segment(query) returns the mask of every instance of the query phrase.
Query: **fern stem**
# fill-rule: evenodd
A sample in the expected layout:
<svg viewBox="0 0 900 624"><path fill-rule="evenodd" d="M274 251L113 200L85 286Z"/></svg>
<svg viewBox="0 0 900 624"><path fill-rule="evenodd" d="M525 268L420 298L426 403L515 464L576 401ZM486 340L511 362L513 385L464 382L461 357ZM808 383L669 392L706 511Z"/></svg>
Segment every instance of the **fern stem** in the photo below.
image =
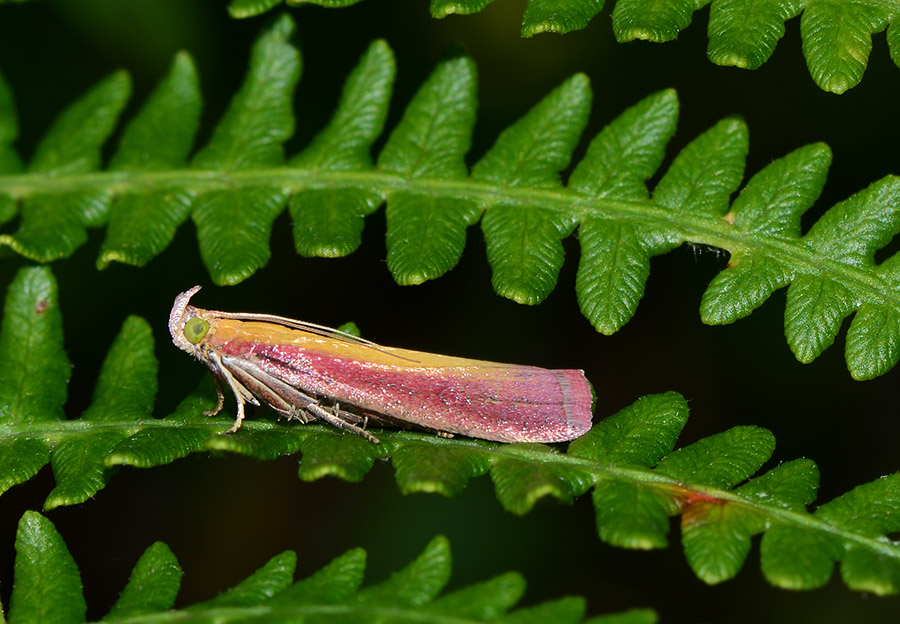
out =
<svg viewBox="0 0 900 624"><path fill-rule="evenodd" d="M799 273L829 278L852 286L853 291L867 294L866 302L900 309L900 292L868 267L858 267L827 258L807 246L786 240L739 231L723 219L718 220L660 209L651 201L629 201L588 198L561 187L556 189L510 188L470 179L451 180L413 179L376 171L320 171L287 168L228 171L181 170L146 172L105 172L53 177L38 173L2 176L0 180L0 194L7 194L19 200L38 194L104 190L119 195L145 192L170 187L199 193L246 186L271 186L294 192L307 189L344 189L377 190L384 196L399 191L473 201L482 206L496 204L535 206L567 215L575 214L581 220L589 216L624 219L680 233L680 240L734 252L753 249L766 256L783 259L787 267L804 267Z"/></svg>
<svg viewBox="0 0 900 624"><path fill-rule="evenodd" d="M507 459L572 467L591 473L594 487L603 487L604 480L620 480L654 488L677 500L685 501L692 493L754 509L773 521L835 536L891 559L900 561L900 553L896 542L868 537L857 533L844 531L810 514L772 506L761 506L735 492L711 487L687 486L665 475L647 470L612 467L599 467L590 460L574 457L540 446L499 444L470 439L450 439L438 438L426 433L402 431L389 433L382 436L385 456L408 444L424 443L430 446L468 447L483 452L489 461L495 462ZM100 423L81 420L72 420L41 424L36 423L0 427L0 440L21 437L42 439L53 446L71 434L114 430L132 434L147 428L168 429L199 428L208 429L212 436L225 431L231 423L230 419L217 419L206 422L176 422L165 419L147 419L140 421L107 421ZM249 431L284 431L284 425L269 421L247 420L243 426ZM321 426L312 425L292 426L296 434L305 437L315 434L343 435Z"/></svg>

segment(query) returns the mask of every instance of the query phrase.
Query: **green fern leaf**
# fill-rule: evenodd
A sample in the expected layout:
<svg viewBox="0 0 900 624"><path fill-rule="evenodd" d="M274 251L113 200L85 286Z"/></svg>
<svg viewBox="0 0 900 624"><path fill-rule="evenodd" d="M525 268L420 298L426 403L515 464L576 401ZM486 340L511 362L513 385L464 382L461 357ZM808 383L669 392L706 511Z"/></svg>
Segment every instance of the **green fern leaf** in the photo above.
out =
<svg viewBox="0 0 900 624"><path fill-rule="evenodd" d="M785 326L788 342L800 362L810 362L833 342L843 319L860 307L859 288L849 285L846 271L869 267L868 280L881 278L887 289L894 261L875 268L874 254L895 235L900 227L899 180L889 176L834 207L801 240L799 236L799 216L815 199L821 190L830 155L825 146L808 146L767 167L749 183L726 218L740 230L764 232L775 240L800 241L806 250L834 268L823 275L800 275L787 264L761 248L736 251L727 269L714 279L703 298L701 313L705 322L714 323L730 322L748 314L777 289L789 284ZM896 362L896 337L889 331L872 331L871 319L891 314L886 308L865 297L865 312L855 324L852 342L848 339L847 358L851 374L858 379L866 379L888 371ZM777 196L770 190L766 198L761 190L772 179L786 180Z"/></svg>
<svg viewBox="0 0 900 624"><path fill-rule="evenodd" d="M725 218L738 229L749 232L757 232L772 239L773 243L780 240L786 241L800 237L800 218L804 211L811 207L821 192L832 155L826 146L817 144L798 149L787 156L772 163L753 177L733 204L731 212ZM705 323L718 324L729 323L748 315L776 290L789 284L794 275L788 266L763 249L747 248L733 251L728 270L719 274L712 282L703 297L701 305L701 315Z"/></svg>
<svg viewBox="0 0 900 624"><path fill-rule="evenodd" d="M854 318L847 333L846 359L848 368L856 379L871 379L881 375L892 369L900 358L900 318L892 309L863 302ZM896 254L877 267L877 271L884 281L896 288L900 287L898 266L900 255Z"/></svg>
<svg viewBox="0 0 900 624"><path fill-rule="evenodd" d="M400 189L388 195L387 224L388 267L399 284L417 284L441 276L459 261L465 241L465 229L476 221L480 212L472 201L428 192L432 178L458 181L466 179L465 155L471 145L471 134L475 119L475 68L470 58L454 50L436 69L410 102L401 121L391 134L378 159L378 168L406 180L423 180L419 191Z"/></svg>
<svg viewBox="0 0 900 624"><path fill-rule="evenodd" d="M522 22L521 33L523 37L529 37L546 32L565 33L585 28L595 15L601 11L604 5L604 0L528 0Z"/></svg>
<svg viewBox="0 0 900 624"><path fill-rule="evenodd" d="M813 518L828 523L836 523L867 537L876 537L886 548L867 548L827 535L799 535L795 528L781 525L772 529L764 536L761 547L765 574L772 582L784 588L822 586L829 578L834 560L842 559L842 579L852 588L879 594L894 594L900 591L900 570L890 554L891 546L880 537L883 533L896 531L896 517L900 484L899 475L891 475L858 487L819 508ZM791 554L804 552L805 556L792 559ZM872 503L873 497L884 501L876 505ZM794 538L798 538L798 542L790 542Z"/></svg>
<svg viewBox="0 0 900 624"><path fill-rule="evenodd" d="M494 0L430 0L430 11L432 16L436 18L442 18L452 14L464 15L473 14L479 12Z"/></svg>
<svg viewBox="0 0 900 624"><path fill-rule="evenodd" d="M171 609L174 605L182 576L182 570L174 554L165 543L156 542L145 551L133 569L128 582L108 614L106 619L119 620ZM49 526L43 529L49 532ZM40 517L35 514L34 518Z"/></svg>
<svg viewBox="0 0 900 624"><path fill-rule="evenodd" d="M199 123L201 100L196 70L189 56L181 52L176 58L168 75L162 80L136 117L126 128L119 146L109 165L110 171L143 172L177 170L184 167ZM126 194L112 205L106 238L97 261L98 268L103 269L113 261L142 266L162 251L173 239L176 229L189 216L192 199L191 194L177 188L156 188L145 194Z"/></svg>
<svg viewBox="0 0 900 624"><path fill-rule="evenodd" d="M300 445L305 459L300 467L298 476L305 481L312 481L330 475L351 482L361 481L374 465L376 459L383 455L383 450L365 442L362 438L358 440L346 440L349 444L344 444L345 440L338 440L331 436L314 434L306 437Z"/></svg>
<svg viewBox="0 0 900 624"><path fill-rule="evenodd" d="M670 516L681 515L682 538L688 562L702 581L717 583L735 577L746 558L752 536L763 533L762 568L775 585L799 588L817 587L826 581L837 561L850 588L881 594L900 593L900 546L886 538L900 529L900 473L865 484L810 512L818 484L818 468L809 460L790 461L753 477L771 459L775 440L769 431L756 427L736 427L676 450L676 442L687 420L687 403L676 393L648 396L600 422L563 452L558 446L449 439L408 431L379 431L380 445L319 425L281 424L258 418L248 419L237 434L223 434L233 420L227 413L210 419L202 415L215 404L215 389L208 378L167 417L154 420L151 413L156 391L156 366L149 327L140 318L128 318L105 359L90 407L79 420L63 420L61 410L70 366L62 346L60 315L52 276L47 268L26 268L17 275L6 298L6 314L0 334L0 472L4 489L32 478L49 460L58 483L45 502L46 509L83 502L105 486L111 469L119 466L152 467L201 451L226 451L265 460L301 452L300 479L310 481L329 476L360 482L379 459L391 458L401 492L437 492L449 497L460 494L470 479L490 473L498 500L508 511L524 515L546 496L568 503L591 490L599 537L616 546L643 549L665 547ZM351 603L371 607L389 602L414 607L431 603L447 579L427 564L354 598ZM226 600L253 602L275 594L287 585L287 562L278 560L269 571L247 581ZM140 582L119 608L127 613L163 603L172 596L166 587ZM177 569L161 550L148 558L147 570L165 569L177 577ZM867 254L864 244L855 253Z"/></svg>
<svg viewBox="0 0 900 624"><path fill-rule="evenodd" d="M814 252L829 260L853 266L874 266L874 254L900 230L900 181L891 176L869 186L866 190L837 205L819 220L804 239ZM857 305L850 290L836 280L819 277L808 277L795 280L789 289L786 310L785 332L790 346L800 361L807 362L815 358L832 343L839 329L841 321L852 312Z"/></svg>
<svg viewBox="0 0 900 624"><path fill-rule="evenodd" d="M568 165L570 156L586 124L590 106L590 90L587 78L577 74L555 90L515 124L502 133L495 144L473 168L471 179L486 182L502 189L528 188L535 189L560 189L559 172ZM576 220L570 215L547 212L540 205L532 206L499 202L487 204L488 211L483 222L488 258L493 270L493 284L497 293L521 303L534 304L543 300L553 289L564 259L562 240L572 234Z"/></svg>
<svg viewBox="0 0 900 624"><path fill-rule="evenodd" d="M234 18L243 18L252 17L263 13L281 4L283 0L231 0L228 7L229 15Z"/></svg>
<svg viewBox="0 0 900 624"><path fill-rule="evenodd" d="M46 509L83 502L100 490L106 483L108 470L103 461L104 455L117 444L130 436L134 430L122 424L129 422L136 423L151 415L157 388L157 363L153 354L151 329L145 321L137 317L129 317L103 363L91 406L83 415L81 420L89 429L81 435L63 439L53 446L50 458L57 484L44 503ZM107 429L104 424L112 425Z"/></svg>
<svg viewBox="0 0 900 624"><path fill-rule="evenodd" d="M126 74L119 72L106 79L63 112L42 139L29 166L29 171L45 179L89 173L96 170L100 163L100 148L110 134L130 92L130 81ZM21 207L21 221L17 231L11 234L0 234L0 246L7 246L23 256L44 262L68 256L87 239L86 228L101 226L106 220L113 194L107 189L91 190L65 190L55 193L31 195L23 200Z"/></svg>
<svg viewBox="0 0 900 624"><path fill-rule="evenodd" d="M891 25L887 28L886 36L888 47L889 45L890 56L895 65L900 66L900 20L891 20Z"/></svg>
<svg viewBox="0 0 900 624"><path fill-rule="evenodd" d="M766 0L751 2L739 0L717 0L711 4L708 29L709 43L707 53L710 60L718 65L739 67L746 69L757 69L771 57L777 43L785 34L784 22L797 16L803 8L803 3L792 0Z"/></svg>
<svg viewBox="0 0 900 624"><path fill-rule="evenodd" d="M692 0L618 0L613 11L613 28L617 41L624 42L638 39L662 42L674 40L680 31L687 27L690 23L696 3Z"/></svg>
<svg viewBox="0 0 900 624"><path fill-rule="evenodd" d="M79 624L85 621L86 603L82 593L80 574L63 540L51 522L35 512L26 512L20 520L15 542L17 556L15 561L13 589L8 617L9 622L61 624Z"/></svg>
<svg viewBox="0 0 900 624"><path fill-rule="evenodd" d="M811 76L820 88L836 93L842 93L860 82L872 48L871 35L884 29L893 16L890 7L864 4L856 5L830 0L820 0L809 3L804 10L801 20L801 32L803 39L803 51L808 63Z"/></svg>
<svg viewBox="0 0 900 624"><path fill-rule="evenodd" d="M288 551L275 556L262 567L237 585L223 592L212 599L192 606L187 610L194 611L204 611L210 609L218 609L232 607L251 607L265 601L270 601L286 590L291 586L297 559L295 553Z"/></svg>
<svg viewBox="0 0 900 624"><path fill-rule="evenodd" d="M134 433L116 444L103 459L106 466L128 465L145 468L169 463L200 449L211 434L209 422L201 413L214 406L212 399L216 393L211 378L200 385L197 390L184 399L169 417L174 422L180 423L181 427L155 427L152 420L145 424Z"/></svg>
<svg viewBox="0 0 900 624"><path fill-rule="evenodd" d="M290 41L294 31L294 23L286 16L280 16L257 41L252 51L248 75L207 145L193 159L194 168L230 172L283 165L284 158L282 144L293 134L294 122L291 107L291 98L300 73L300 55ZM233 284L241 281L266 264L270 255L268 245L273 220L282 211L288 197L281 185L267 185L259 183L242 187L217 189L199 196L193 209L193 218L197 228L201 254L215 282L225 284Z"/></svg>
<svg viewBox="0 0 900 624"><path fill-rule="evenodd" d="M297 582L266 601L267 605L275 608L316 603L334 604L346 601L356 594L363 580L367 554L361 549L357 548L338 557L308 578Z"/></svg>
<svg viewBox="0 0 900 624"><path fill-rule="evenodd" d="M446 538L435 537L415 560L383 582L361 588L366 562L365 552L358 548L343 554L309 577L293 582L297 556L292 550L279 554L239 584L212 599L177 610L172 609L183 574L175 556L166 545L157 541L141 556L118 600L102 622L230 621L280 623L304 621L345 622L413 621L436 624L451 618L460 624L479 622L527 623L548 621L576 624L584 622L585 600L573 596L510 612L524 593L524 581L518 573L510 573L439 596L449 579L451 565L450 548ZM77 566L55 526L40 514L28 510L22 517L17 528L14 579L9 619L13 623L83 624L86 608ZM590 619L591 623L649 624L656 621L656 613L647 609L639 609Z"/></svg>
<svg viewBox="0 0 900 624"><path fill-rule="evenodd" d="M491 462L476 450L452 447L437 447L432 449L413 446L402 446L391 454L397 481L402 493L407 494L417 492L436 492L448 497L455 496L463 490L470 479L487 473L491 466ZM301 464L301 473L307 460Z"/></svg>
<svg viewBox="0 0 900 624"><path fill-rule="evenodd" d="M0 424L5 426L15 422L37 428L62 418L67 385L71 372L71 365L63 348L61 315L58 307L56 286L47 268L22 269L11 285L5 301L4 319L0 336L0 412ZM0 446L0 461L3 467L0 480L0 492L5 492L9 487L32 478L49 460L49 448L43 440L36 436L4 436Z"/></svg>
<svg viewBox="0 0 900 624"><path fill-rule="evenodd" d="M62 407L66 399L65 387L70 377L71 367L63 347L62 320L58 305L56 285L48 268L21 269L9 288L4 307L3 329L0 335L0 356L5 364L0 370L0 419L5 422L12 421L38 423L60 419L63 414Z"/></svg>
<svg viewBox="0 0 900 624"><path fill-rule="evenodd" d="M851 375L862 380L882 374L897 363L900 339L892 320L900 315L895 261L875 265L873 255L897 233L897 177L887 177L836 206L802 238L799 219L821 193L830 159L827 146L813 145L800 148L757 172L738 194L747 155L748 131L742 120L726 118L690 142L665 169L651 197L646 182L657 174L676 126L679 103L671 90L653 94L621 114L593 139L565 185L559 180L583 131L592 98L586 78L578 74L562 84L505 131L469 174L466 163L475 117L476 68L459 49L449 52L414 96L373 164L370 150L383 129L395 71L393 56L384 42L374 41L350 76L333 119L305 149L285 163L282 146L294 129L289 100L299 72L299 54L292 44L293 23L283 15L268 25L255 45L247 78L207 144L185 165L198 122L197 76L189 59L182 54L125 133L107 172L97 172L99 148L127 94L127 79L117 74L64 113L25 174L0 171L0 216L10 218L9 205L21 203L20 231L0 236L0 242L35 258L50 259L71 253L108 214L110 223L98 266L118 261L142 265L163 249L189 213L196 224L201 254L215 282L233 285L268 262L272 221L289 204L297 251L304 256L340 257L359 246L364 217L387 201L387 265L399 284L417 284L443 275L457 264L465 245L467 228L480 219L497 293L527 305L541 303L554 288L564 259L563 241L577 229L581 251L575 289L581 310L599 332L613 334L633 317L649 276L650 259L686 242L725 249L732 255L729 267L713 280L700 305L705 323L729 323L752 312L776 290L789 286L785 326L788 343L800 361L809 363L831 344L843 319L856 312L845 352ZM7 89L0 83L0 144L15 137L15 119ZM620 10L670 9L671 5L619 2Z"/></svg>
<svg viewBox="0 0 900 624"><path fill-rule="evenodd" d="M392 52L385 42L380 40L372 43L347 81L337 110L326 128L322 130L304 150L290 161L291 166L314 172L364 172L372 169L372 161L369 151L383 129L396 70ZM301 189L290 199L290 212L294 222L294 238L297 251L302 256L339 257L354 252L360 245L365 216L377 209L384 200L381 193L359 188L326 188Z"/></svg>
<svg viewBox="0 0 900 624"><path fill-rule="evenodd" d="M449 594L439 597L425 607L428 612L452 617L472 619L478 621L490 621L498 619L520 601L525 592L525 583L521 576L515 573L506 573L487 581L459 589ZM578 618L582 617L584 609L583 603Z"/></svg>
<svg viewBox="0 0 900 624"><path fill-rule="evenodd" d="M747 128L739 119L725 119L690 143L676 158L655 189L654 198L665 209L675 212L686 212L708 216L723 216L727 211L730 194L736 190L741 181L748 148Z"/></svg>
<svg viewBox="0 0 900 624"><path fill-rule="evenodd" d="M621 218L608 218L602 216L587 219L580 230L584 252L577 275L576 290L582 310L598 331L609 335L621 328L634 314L649 273L649 261L652 256L668 252L681 242L680 238L652 223L630 222ZM678 156L656 187L654 199L665 212L679 214L704 214L713 219L727 211L728 197L740 182L748 140L745 126L737 120L727 118L689 144ZM659 160L660 142L671 136L673 121L661 124L658 116L663 105L670 116L678 110L672 94L662 95L638 104L638 110L628 112L636 121L651 124L653 150L646 154L639 152L633 157L647 175L651 165ZM607 196L613 183L631 198L647 193L637 179L626 179L595 186L581 183L581 187ZM630 144L634 139L627 134L628 124L623 119L607 138L598 138L598 149L609 150L610 144ZM596 167L588 166L578 180L589 171L618 163L599 163Z"/></svg>
<svg viewBox="0 0 900 624"><path fill-rule="evenodd" d="M675 132L678 113L678 101L674 90L665 90L650 96L631 107L610 123L592 140L583 159L578 163L569 180L569 187L579 192L601 198L615 198L641 200L647 199L649 195L644 181L654 174L663 161L666 144Z"/></svg>

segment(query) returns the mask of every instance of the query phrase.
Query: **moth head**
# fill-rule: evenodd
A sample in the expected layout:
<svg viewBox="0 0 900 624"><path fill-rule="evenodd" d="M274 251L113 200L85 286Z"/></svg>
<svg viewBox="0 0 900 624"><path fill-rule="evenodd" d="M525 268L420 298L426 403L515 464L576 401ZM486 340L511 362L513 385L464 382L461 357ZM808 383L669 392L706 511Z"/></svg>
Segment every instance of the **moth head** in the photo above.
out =
<svg viewBox="0 0 900 624"><path fill-rule="evenodd" d="M204 311L188 305L190 298L200 290L201 286L196 286L177 296L171 311L169 321L169 328L173 341L179 348L199 357L199 344L207 334L210 328L210 324L203 316Z"/></svg>

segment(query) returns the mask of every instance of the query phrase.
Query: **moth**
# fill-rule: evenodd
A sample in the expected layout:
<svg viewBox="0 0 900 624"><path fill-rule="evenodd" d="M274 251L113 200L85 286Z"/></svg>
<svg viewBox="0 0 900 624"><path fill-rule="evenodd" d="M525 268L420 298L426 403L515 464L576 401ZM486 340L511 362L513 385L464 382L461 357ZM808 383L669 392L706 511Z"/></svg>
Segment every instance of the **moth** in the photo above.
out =
<svg viewBox="0 0 900 624"><path fill-rule="evenodd" d="M376 445L380 441L366 430L367 424L423 429L449 438L456 434L500 442L557 442L575 439L590 430L592 393L582 370L550 370L537 367L474 360L382 346L327 327L273 315L205 310L188 304L201 287L196 286L176 297L168 324L175 345L207 364L217 383L217 404L207 415L217 414L224 405L223 384L231 390L237 403L236 420L228 432L238 431L245 416L245 404L266 404L281 416L304 423L320 421L361 436Z"/></svg>

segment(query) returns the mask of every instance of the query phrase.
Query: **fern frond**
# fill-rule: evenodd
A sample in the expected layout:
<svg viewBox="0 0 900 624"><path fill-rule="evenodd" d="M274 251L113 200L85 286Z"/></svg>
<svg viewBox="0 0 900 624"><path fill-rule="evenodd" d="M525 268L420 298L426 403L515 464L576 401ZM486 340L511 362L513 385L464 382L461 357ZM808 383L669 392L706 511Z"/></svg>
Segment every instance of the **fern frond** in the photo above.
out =
<svg viewBox="0 0 900 624"><path fill-rule="evenodd" d="M384 42L373 43L349 78L334 118L305 149L285 162L282 146L294 130L289 101L299 74L300 55L290 41L294 24L284 15L268 26L253 48L248 76L209 141L186 165L199 118L200 98L196 73L187 54L178 55L169 74L126 128L107 171L99 171L100 149L128 96L128 78L121 72L104 81L59 116L24 174L10 145L17 133L9 91L0 79L0 218L8 220L20 213L16 231L0 234L0 244L41 262L67 256L86 240L86 228L110 223L98 263L145 264L170 242L177 227L191 215L196 225L201 254L216 284L235 284L267 263L272 222L288 205L294 221L294 241L301 256L338 257L357 249L365 217L386 201L388 266L399 284L416 284L441 276L456 265L464 247L467 228L481 219L496 292L523 304L538 304L553 290L564 259L562 241L578 228L581 255L575 291L582 311L598 331L610 335L633 316L649 274L649 259L687 242L729 250L731 265L713 280L701 303L705 323L729 323L750 313L779 288L789 286L785 326L788 342L798 359L808 363L832 343L844 317L857 313L847 339L847 365L855 379L869 379L892 369L900 355L897 259L874 264L874 254L899 231L900 178L888 176L833 207L804 237L798 221L822 191L831 156L825 144L804 146L757 172L729 204L741 186L748 147L748 130L741 120L727 117L699 136L674 157L651 195L645 183L658 171L677 123L678 101L671 90L653 94L624 112L594 138L564 187L558 176L568 165L589 114L591 91L584 75L568 79L500 135L495 144L469 172L465 164L475 118L475 64L459 50L451 50L412 99L373 165L369 150L384 126L395 70L392 54Z"/></svg>
<svg viewBox="0 0 900 624"><path fill-rule="evenodd" d="M782 587L805 588L822 586L839 560L845 582L852 588L880 594L900 593L900 546L888 536L900 530L900 472L860 486L810 512L818 485L818 469L809 459L788 462L753 477L772 455L775 440L769 431L756 427L736 427L674 451L674 447L688 416L685 400L675 393L648 396L594 426L588 434L570 443L566 452L541 444L503 444L398 431L379 432L381 446L324 426L282 424L256 418L246 421L238 434L222 434L233 422L229 415L206 419L201 413L215 404L215 391L209 377L167 417L155 420L151 414L156 390L156 366L149 326L136 316L128 319L105 359L90 407L80 419L65 420L61 413L70 366L63 350L55 284L47 267L21 269L9 291L0 342L0 492L29 479L49 461L58 483L45 502L45 509L82 502L103 488L115 466L153 467L199 451L228 451L264 460L301 451L300 478L309 482L330 475L349 481L361 481L379 459L391 458L401 492L437 492L449 497L460 494L470 479L490 473L499 502L512 513L525 514L544 496L568 502L592 489L600 539L617 546L643 549L665 547L670 515L681 515L682 539L688 562L700 578L711 584L730 579L740 570L754 536L762 533L762 568L769 581Z"/></svg>
<svg viewBox="0 0 900 624"><path fill-rule="evenodd" d="M366 551L357 548L344 553L310 576L294 582L297 555L291 550L275 556L249 577L210 600L173 610L183 572L173 552L163 542L156 542L143 553L115 604L101 622L129 623L194 621L292 623L313 619L317 622L447 622L497 622L577 624L584 621L586 602L583 598L569 597L512 611L525 592L525 580L514 571L441 595L452 571L449 541L440 536L432 540L415 560L380 583L361 587L366 566ZM85 622L86 605L77 566L53 523L36 512L27 511L20 520L16 536L16 554L9 622ZM622 613L591 618L591 624L611 623L632 624L653 624L658 618L651 609L633 609Z"/></svg>
<svg viewBox="0 0 900 624"><path fill-rule="evenodd" d="M667 42L676 39L681 31L690 26L694 12L710 4L707 56L714 64L756 70L771 57L778 42L785 34L785 22L799 16L804 55L811 77L822 90L840 94L860 83L872 49L872 36L886 29L890 56L900 67L900 13L892 3L879 1L853 2L846 0L754 0L614 0L612 26L616 39L621 43L637 40ZM584 28L604 7L604 0L527 0L521 26L521 36L528 37L543 33L565 33ZM452 14L465 15L481 12L492 0L430 0L431 17L440 19ZM265 12L281 4L281 0L232 0L228 10L233 17L251 17ZM315 4L334 8L355 5L360 0L286 0L287 5Z"/></svg>

